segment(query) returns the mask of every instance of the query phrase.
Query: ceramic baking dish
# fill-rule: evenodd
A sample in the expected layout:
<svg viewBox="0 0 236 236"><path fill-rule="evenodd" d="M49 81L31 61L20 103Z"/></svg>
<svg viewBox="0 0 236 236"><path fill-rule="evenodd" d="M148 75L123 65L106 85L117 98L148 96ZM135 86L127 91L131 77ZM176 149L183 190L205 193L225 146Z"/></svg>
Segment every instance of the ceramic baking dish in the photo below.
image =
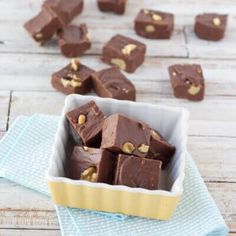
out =
<svg viewBox="0 0 236 236"><path fill-rule="evenodd" d="M171 218L183 192L183 186L187 136L188 112L184 109L158 105L154 105L143 103L139 103L94 97L75 95L71 95L66 98L64 107L56 135L52 153L50 160L50 165L48 173L48 182L54 203L63 206L118 213L136 216L166 220ZM136 119L144 121L152 127L158 130L170 143L174 144L177 148L175 155L168 167L162 174L161 190L148 190L140 188L132 188L125 186L118 186L101 183L95 183L79 180L73 180L66 178L64 169L67 157L67 150L69 135L69 125L65 117L65 113L86 103L93 99L106 115L117 113L122 113Z"/></svg>

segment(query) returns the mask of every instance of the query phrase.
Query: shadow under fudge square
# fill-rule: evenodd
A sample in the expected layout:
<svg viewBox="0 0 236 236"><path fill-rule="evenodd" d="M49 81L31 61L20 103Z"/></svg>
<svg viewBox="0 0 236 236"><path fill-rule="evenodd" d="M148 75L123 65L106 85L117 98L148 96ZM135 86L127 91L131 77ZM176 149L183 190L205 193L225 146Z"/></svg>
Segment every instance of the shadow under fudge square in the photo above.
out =
<svg viewBox="0 0 236 236"><path fill-rule="evenodd" d="M66 94L74 94L72 93L80 94L84 94L89 93L92 87L92 80L91 76L94 71L88 67L80 63L79 60L73 59L72 59L70 64L58 71L52 74L52 77L51 82L53 87L62 92Z"/></svg>
<svg viewBox="0 0 236 236"><path fill-rule="evenodd" d="M130 73L132 73L144 62L145 58L146 48L145 44L142 43L136 40L117 34L117 35L113 36L105 45L103 48L102 60L106 63L113 65L119 68L120 69Z"/></svg>
<svg viewBox="0 0 236 236"><path fill-rule="evenodd" d="M116 168L114 185L123 185L131 187L142 188L148 189L151 190L156 190L159 188L161 173L161 165L162 165L161 161L143 158L138 157L131 155L126 155L120 154L118 157Z"/></svg>
<svg viewBox="0 0 236 236"><path fill-rule="evenodd" d="M204 99L205 86L203 74L202 70L200 65L194 64L176 64L169 67L169 73L172 85L173 90L175 97L179 98L183 98L194 101L200 101Z"/></svg>
<svg viewBox="0 0 236 236"><path fill-rule="evenodd" d="M71 22L74 17L82 12L83 8L83 0L47 0L43 3L42 7L55 13L63 24L65 25Z"/></svg>
<svg viewBox="0 0 236 236"><path fill-rule="evenodd" d="M63 27L60 31L59 30L57 35L58 37L58 43L62 54L66 57L72 58L73 57L77 57L83 55L85 51L86 51L91 48L91 43L88 34L87 26L84 24L79 25L81 26L70 25Z"/></svg>
<svg viewBox="0 0 236 236"><path fill-rule="evenodd" d="M136 93L135 87L134 86L120 71L120 70L114 67L104 69L97 72L93 73L92 77L94 86L94 89L97 94L102 97L106 97L123 100L130 100L135 101Z"/></svg>
<svg viewBox="0 0 236 236"><path fill-rule="evenodd" d="M197 15L195 19L195 22L194 31L197 36L202 39L216 41L221 40L224 36L226 28L227 22L227 15L224 15L212 13L204 13L206 14Z"/></svg>
<svg viewBox="0 0 236 236"><path fill-rule="evenodd" d="M90 101L90 102L83 105L78 108L71 111L66 114L66 116L72 128L72 130L76 132L78 136L82 139L84 145L91 147L100 147L101 143L101 141L102 127L105 119L105 115L103 113L99 108L94 101Z"/></svg>
<svg viewBox="0 0 236 236"><path fill-rule="evenodd" d="M58 29L62 27L62 25L60 21L56 15L52 12L46 11L47 10L42 10L34 17L30 20L25 23L24 27L31 36L35 41L42 45L47 41L51 39Z"/></svg>
<svg viewBox="0 0 236 236"><path fill-rule="evenodd" d="M126 6L126 4L127 0L97 0L98 8L101 10L99 11L108 12L112 12L118 14L124 14Z"/></svg>
<svg viewBox="0 0 236 236"><path fill-rule="evenodd" d="M107 149L115 153L119 153L132 154L141 157L146 157L149 149L150 141L150 129L147 125L142 122L131 119L123 115L117 113L112 115L105 119L103 126L102 133L102 139L101 148Z"/></svg>
<svg viewBox="0 0 236 236"><path fill-rule="evenodd" d="M66 169L66 175L70 178L76 180L86 180L92 182L98 182L112 184L114 180L114 172L116 161L116 156L110 152L106 150L99 149L79 146L75 146L73 150L72 154L68 161Z"/></svg>
<svg viewBox="0 0 236 236"><path fill-rule="evenodd" d="M135 30L137 34L143 37L151 39L168 39L171 37L174 27L174 15L170 13L160 12L162 11L156 11L152 10L142 9L137 16L135 20Z"/></svg>
<svg viewBox="0 0 236 236"><path fill-rule="evenodd" d="M167 167L171 160L174 154L176 149L175 146L171 145L168 141L163 138L160 133L159 133L155 130L151 129L151 133L150 146L147 156L149 158L161 161L162 163L162 169L164 169Z"/></svg>

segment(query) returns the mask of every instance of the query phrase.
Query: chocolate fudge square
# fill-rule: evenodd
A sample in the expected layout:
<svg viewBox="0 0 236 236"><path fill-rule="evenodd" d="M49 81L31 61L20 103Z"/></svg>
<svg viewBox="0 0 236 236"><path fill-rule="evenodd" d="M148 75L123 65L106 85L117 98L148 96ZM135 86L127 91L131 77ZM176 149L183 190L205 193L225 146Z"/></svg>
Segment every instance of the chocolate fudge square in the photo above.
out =
<svg viewBox="0 0 236 236"><path fill-rule="evenodd" d="M92 86L92 80L91 76L94 71L88 67L82 64L76 59L72 59L70 64L58 71L52 74L52 77L51 82L54 88L66 94L85 94L89 92L91 90Z"/></svg>
<svg viewBox="0 0 236 236"><path fill-rule="evenodd" d="M91 43L88 34L87 26L84 24L79 25L81 26L70 25L66 26L58 32L58 43L62 54L66 57L73 58L73 57L77 57L83 55L85 51L86 51L91 48Z"/></svg>
<svg viewBox="0 0 236 236"><path fill-rule="evenodd" d="M136 93L136 91L134 85L121 73L119 69L118 69L114 67L106 69L93 73L95 74L92 75L94 87L95 92L99 95L99 96L123 100L130 100L135 101Z"/></svg>
<svg viewBox="0 0 236 236"><path fill-rule="evenodd" d="M89 103L83 105L78 108L71 111L66 114L66 116L71 126L76 132L82 140L84 145L91 147L100 147L101 142L101 138L102 128L105 118L105 116L101 110L99 108L94 101L90 101Z"/></svg>
<svg viewBox="0 0 236 236"><path fill-rule="evenodd" d="M132 156L120 154L118 157L115 175L115 182L114 180L115 185L123 185L131 187L148 189L151 190L157 190L159 187L160 180L161 174L161 165L162 165L161 161L143 158L138 157L131 155Z"/></svg>
<svg viewBox="0 0 236 236"><path fill-rule="evenodd" d="M60 21L56 15L52 12L46 11L47 10L42 10L34 17L30 20L24 24L24 27L31 36L35 41L42 45L47 41L52 38L52 37L57 30L62 27L62 25Z"/></svg>
<svg viewBox="0 0 236 236"><path fill-rule="evenodd" d="M150 10L144 9L142 9L137 16L135 20L135 30L137 34L143 37L151 39L168 39L170 38L174 28L174 15L172 14L159 11Z"/></svg>
<svg viewBox="0 0 236 236"><path fill-rule="evenodd" d="M114 180L114 169L116 161L116 156L110 152L106 150L99 149L79 146L75 146L71 156L67 164L66 175L70 178L76 180L86 180L92 182L100 182L105 183L112 184Z"/></svg>
<svg viewBox="0 0 236 236"><path fill-rule="evenodd" d="M115 153L119 153L132 154L141 157L146 157L149 149L150 141L150 129L147 125L143 123L129 118L123 115L119 114L113 114L107 118L104 122L102 132L102 139L101 148L107 149Z"/></svg>
<svg viewBox="0 0 236 236"><path fill-rule="evenodd" d="M43 3L42 7L47 10L55 13L63 24L65 25L71 22L74 17L82 12L83 8L83 0L47 0Z"/></svg>
<svg viewBox="0 0 236 236"><path fill-rule="evenodd" d="M126 6L126 4L127 0L97 0L98 8L101 10L99 11L108 12L112 12L118 14L124 14Z"/></svg>
<svg viewBox="0 0 236 236"><path fill-rule="evenodd" d="M163 138L163 136L155 130L152 129L151 132L150 146L149 151L147 157L153 159L158 160L162 162L162 169L165 169L170 162L174 154L176 149L175 146L171 145L168 141Z"/></svg>
<svg viewBox="0 0 236 236"><path fill-rule="evenodd" d="M206 14L197 15L195 19L195 24L194 29L195 33L198 37L202 39L216 41L221 40L224 36L226 28L227 22L227 15L224 15L212 13L204 13Z"/></svg>
<svg viewBox="0 0 236 236"><path fill-rule="evenodd" d="M183 98L194 101L200 101L204 99L204 95L205 87L203 73L200 65L194 64L176 64L169 67L169 73L172 85L173 90L175 97L179 98Z"/></svg>
<svg viewBox="0 0 236 236"><path fill-rule="evenodd" d="M143 63L145 58L146 48L145 44L142 43L127 37L117 34L108 41L103 48L103 53L102 57L103 61L107 63L115 66L121 69L130 73L132 73Z"/></svg>

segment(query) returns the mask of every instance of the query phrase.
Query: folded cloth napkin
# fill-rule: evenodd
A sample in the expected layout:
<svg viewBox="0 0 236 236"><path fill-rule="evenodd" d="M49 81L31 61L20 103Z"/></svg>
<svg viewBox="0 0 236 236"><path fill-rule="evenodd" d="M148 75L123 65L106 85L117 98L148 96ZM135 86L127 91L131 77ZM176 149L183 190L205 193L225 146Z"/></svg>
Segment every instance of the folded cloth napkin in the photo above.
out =
<svg viewBox="0 0 236 236"><path fill-rule="evenodd" d="M209 194L205 185L192 159L188 155L186 167L186 175L184 183L184 191L182 199L172 219L168 221L163 221L147 219L136 217L125 216L121 214L113 214L77 209L66 208L58 206L56 208L62 235L69 236L80 235L78 236L90 235L103 236L110 235L114 236L129 235L142 236L140 235L181 236L220 236L227 235L228 229L217 207ZM30 117L18 117L7 133L0 142L0 176L40 192L46 195L50 195L46 183L45 178L48 167L48 163L58 122L58 117L43 115L34 115Z"/></svg>

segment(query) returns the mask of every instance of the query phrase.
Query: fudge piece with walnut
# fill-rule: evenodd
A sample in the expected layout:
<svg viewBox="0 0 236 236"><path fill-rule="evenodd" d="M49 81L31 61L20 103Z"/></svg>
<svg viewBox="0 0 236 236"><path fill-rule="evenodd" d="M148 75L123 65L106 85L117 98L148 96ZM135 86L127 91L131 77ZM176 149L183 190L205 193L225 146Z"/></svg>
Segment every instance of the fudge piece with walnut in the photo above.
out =
<svg viewBox="0 0 236 236"><path fill-rule="evenodd" d="M94 148L90 148L86 146L83 147L79 146L75 146L71 156L67 163L66 174L69 178L77 180L86 180L92 182L99 182L111 184L113 183L114 175L114 171L116 159L116 156L110 152L106 150L98 149Z"/></svg>
<svg viewBox="0 0 236 236"><path fill-rule="evenodd" d="M149 149L150 141L150 129L147 125L142 122L137 121L129 118L123 115L117 113L110 116L104 121L102 132L102 139L101 148L107 149L115 153L119 153L132 154L136 156L142 157L146 157Z"/></svg>
<svg viewBox="0 0 236 236"><path fill-rule="evenodd" d="M143 63L145 58L146 48L145 44L142 43L136 40L117 34L108 41L103 48L103 52L102 57L103 61L107 63L115 66L122 70L126 71L127 72L132 73Z"/></svg>
<svg viewBox="0 0 236 236"><path fill-rule="evenodd" d="M85 104L67 113L66 116L72 128L82 140L84 145L91 147L100 147L101 142L101 138L102 128L105 118L105 116L101 110L99 108L94 101Z"/></svg>
<svg viewBox="0 0 236 236"><path fill-rule="evenodd" d="M221 40L224 36L226 28L227 22L227 15L224 15L212 13L204 13L206 14L197 15L195 19L195 24L194 29L195 33L198 37L202 39L216 41Z"/></svg>
<svg viewBox="0 0 236 236"><path fill-rule="evenodd" d="M135 20L135 30L137 34L143 37L151 39L166 39L170 38L174 28L174 15L170 13L165 13L165 12L150 10L144 9L140 11Z"/></svg>
<svg viewBox="0 0 236 236"><path fill-rule="evenodd" d="M200 65L194 64L176 64L169 67L169 73L172 85L173 90L175 97L179 98L183 98L194 101L200 101L204 99L205 84L204 81L203 73Z"/></svg>
<svg viewBox="0 0 236 236"><path fill-rule="evenodd" d="M58 71L52 74L52 78L51 82L54 88L66 94L71 94L75 93L80 94L85 94L89 92L91 90L92 86L92 81L91 76L94 71L88 67L82 64L76 59L72 59L70 64Z"/></svg>

